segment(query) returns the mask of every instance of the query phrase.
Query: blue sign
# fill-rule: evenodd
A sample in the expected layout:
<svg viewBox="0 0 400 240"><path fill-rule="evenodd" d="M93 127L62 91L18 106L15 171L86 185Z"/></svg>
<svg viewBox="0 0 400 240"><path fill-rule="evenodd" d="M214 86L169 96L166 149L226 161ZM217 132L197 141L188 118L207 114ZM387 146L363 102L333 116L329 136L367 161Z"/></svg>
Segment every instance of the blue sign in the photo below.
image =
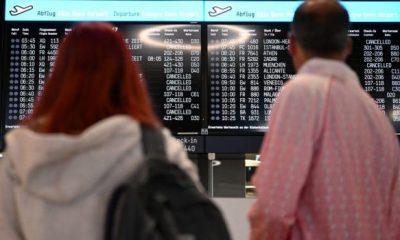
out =
<svg viewBox="0 0 400 240"><path fill-rule="evenodd" d="M34 1L22 0L6 0L5 17L5 21L105 21L116 22L120 21L133 22L233 22L291 22L295 10L303 1L202 1L198 0L186 1L109 1L89 0L85 1L79 0L38 0ZM347 1L342 3L348 11L352 22L400 22L400 2L378 1Z"/></svg>

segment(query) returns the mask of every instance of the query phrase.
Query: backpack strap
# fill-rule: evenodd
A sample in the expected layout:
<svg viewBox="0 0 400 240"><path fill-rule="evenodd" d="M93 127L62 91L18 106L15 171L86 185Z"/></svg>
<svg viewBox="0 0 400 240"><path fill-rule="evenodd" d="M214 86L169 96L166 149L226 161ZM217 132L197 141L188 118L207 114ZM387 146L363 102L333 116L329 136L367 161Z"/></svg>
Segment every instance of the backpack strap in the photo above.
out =
<svg viewBox="0 0 400 240"><path fill-rule="evenodd" d="M117 186L112 194L108 204L105 223L105 240L122 239L133 239L133 236L138 236L142 234L145 236L155 236L156 233L150 233L154 231L155 223L151 221L151 218L146 218L146 213L138 196L133 195L131 196L127 194L138 194L131 189L139 189L139 185L146 181L148 173L148 163L146 160L153 161L166 161L166 154L164 146L164 141L162 133L159 129L150 128L142 124L140 125L142 136L142 147L143 153L146 159L137 171L134 171L121 185ZM129 204L130 205L136 206L135 212L129 212L123 213L121 209L126 209L127 199L131 200ZM137 229L134 224L146 220L142 225L146 229ZM128 226L126 225L127 221L133 225L127 231Z"/></svg>
<svg viewBox="0 0 400 240"><path fill-rule="evenodd" d="M161 130L157 128L150 128L142 124L141 123L142 141L143 147L142 145L143 152L147 161L144 165L146 176L150 175L155 172L158 173L162 169L168 172L168 170L164 167L171 166L167 158L164 141L164 137ZM151 215L152 215L150 219L155 221L149 223L150 227L149 228L153 235L157 235L148 240L175 240L179 239L179 232L174 217L170 211L165 208L168 199L162 194L159 193L153 196L151 204L152 206ZM160 232L162 237L157 237ZM158 231L156 232L156 227Z"/></svg>
<svg viewBox="0 0 400 240"><path fill-rule="evenodd" d="M140 127L141 127L143 150L145 156L151 161L155 159L165 161L167 161L167 157L165 149L164 138L164 137L160 129L155 128L151 128L141 124Z"/></svg>

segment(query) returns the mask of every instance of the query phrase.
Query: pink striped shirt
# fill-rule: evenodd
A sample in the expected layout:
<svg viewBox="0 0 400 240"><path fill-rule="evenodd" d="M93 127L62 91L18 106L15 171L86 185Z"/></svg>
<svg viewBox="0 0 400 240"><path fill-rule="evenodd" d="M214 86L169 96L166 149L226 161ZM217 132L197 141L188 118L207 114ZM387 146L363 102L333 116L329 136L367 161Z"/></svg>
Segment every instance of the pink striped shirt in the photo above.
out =
<svg viewBox="0 0 400 240"><path fill-rule="evenodd" d="M362 88L355 73L344 63L330 60L312 59L305 64L294 79L288 82L278 97L273 108L268 131L261 150L261 164L253 179L258 197L249 214L252 240L299 239L325 240L334 239L363 240L400 239L400 178L399 174L400 156L399 144L391 124L369 95Z"/></svg>

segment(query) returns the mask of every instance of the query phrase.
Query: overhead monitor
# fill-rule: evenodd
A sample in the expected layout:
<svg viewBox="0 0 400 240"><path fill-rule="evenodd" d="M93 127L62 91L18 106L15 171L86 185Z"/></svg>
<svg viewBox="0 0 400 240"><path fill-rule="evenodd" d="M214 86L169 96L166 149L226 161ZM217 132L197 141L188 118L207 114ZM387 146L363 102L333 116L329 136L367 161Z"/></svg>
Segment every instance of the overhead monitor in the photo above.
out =
<svg viewBox="0 0 400 240"><path fill-rule="evenodd" d="M75 23L83 21L110 21L124 35L127 46L132 51L132 60L138 63L143 78L148 86L155 110L162 121L186 146L188 151L196 153L217 152L257 152L266 131L271 108L283 84L295 74L291 60L287 52L288 43L287 34L295 9L303 1L89 1L43 0L29 1L5 0L4 11L5 24L2 33L5 48L1 51L2 65L2 110L1 128L2 134L15 127L32 111L35 101L52 69L59 44ZM349 11L352 24L349 34L353 39L354 50L347 63L358 73L362 85L392 122L397 132L400 133L400 1L341 1Z"/></svg>

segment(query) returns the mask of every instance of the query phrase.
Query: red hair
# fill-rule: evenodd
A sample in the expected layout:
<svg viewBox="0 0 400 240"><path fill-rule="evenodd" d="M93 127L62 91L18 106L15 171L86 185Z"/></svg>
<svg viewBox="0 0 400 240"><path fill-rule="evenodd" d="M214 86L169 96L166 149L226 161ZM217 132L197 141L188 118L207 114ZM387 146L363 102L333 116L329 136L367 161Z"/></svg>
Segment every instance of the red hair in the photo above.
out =
<svg viewBox="0 0 400 240"><path fill-rule="evenodd" d="M74 27L61 44L53 71L46 83L43 93L26 124L33 125L39 123L37 131L48 133L78 133L100 120L116 114L125 114L152 128L159 126L159 121L152 108L145 84L140 81L139 73L136 66L131 59L131 55L125 44L121 34L113 30L111 24L101 23L80 23Z"/></svg>

